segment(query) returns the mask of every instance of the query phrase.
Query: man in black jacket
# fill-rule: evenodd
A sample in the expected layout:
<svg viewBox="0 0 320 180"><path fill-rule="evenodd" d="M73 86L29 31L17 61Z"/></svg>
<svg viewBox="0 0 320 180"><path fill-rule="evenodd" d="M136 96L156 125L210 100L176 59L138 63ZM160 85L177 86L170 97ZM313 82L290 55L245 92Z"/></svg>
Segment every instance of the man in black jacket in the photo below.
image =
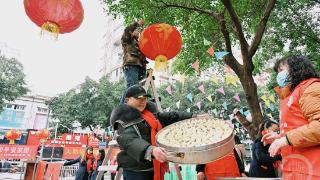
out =
<svg viewBox="0 0 320 180"><path fill-rule="evenodd" d="M153 126L150 124L149 119L144 116L146 111L149 112L153 119L158 123L160 122L161 126L166 126L175 122L192 117L192 113L182 112L158 112L152 103L147 103L147 98L150 97L142 86L138 85L134 85L127 89L126 96L125 94L126 103L119 106L112 111L110 122L118 136L116 139L122 151L118 154L117 159L119 166L124 169L124 180L153 180L155 176L160 173L154 167L154 163L162 163L167 161L167 155L165 149L160 147L155 146L154 142Z"/></svg>

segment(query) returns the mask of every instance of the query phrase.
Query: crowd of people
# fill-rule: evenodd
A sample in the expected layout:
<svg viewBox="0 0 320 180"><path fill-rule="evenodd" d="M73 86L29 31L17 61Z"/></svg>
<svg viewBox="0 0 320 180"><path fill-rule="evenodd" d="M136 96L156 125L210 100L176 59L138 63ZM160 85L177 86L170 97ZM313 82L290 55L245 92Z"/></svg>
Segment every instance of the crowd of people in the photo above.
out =
<svg viewBox="0 0 320 180"><path fill-rule="evenodd" d="M278 85L275 89L280 101L280 117L279 122L266 119L260 126L259 133L252 145L252 157L249 171L245 173L244 149L239 138L235 137L236 144L233 150L226 156L216 161L205 164L198 164L196 168L198 180L211 179L218 177L259 177L270 178L281 177L286 180L299 179L320 179L320 159L316 157L320 152L320 78L309 58L301 56L292 56L278 60L275 64L274 69L277 74L277 81ZM157 146L155 140L156 135L163 127L182 120L197 116L189 112L159 112L155 104L147 100L151 97L139 83L142 78L146 76L146 58L140 51L138 45L138 27L143 27L145 21L141 20L128 26L125 30L121 40L124 53L123 66L127 87L123 95L120 105L113 110L110 119L110 124L115 132L116 138L121 150L117 157L118 164L123 170L123 180L164 180L164 173L168 171L168 166L167 162L168 156L166 149ZM76 179L89 179L96 176L96 168L93 164L99 164L100 158L95 159L92 155L92 148L89 147L84 155L72 161L66 162L65 165L79 163L80 167Z"/></svg>

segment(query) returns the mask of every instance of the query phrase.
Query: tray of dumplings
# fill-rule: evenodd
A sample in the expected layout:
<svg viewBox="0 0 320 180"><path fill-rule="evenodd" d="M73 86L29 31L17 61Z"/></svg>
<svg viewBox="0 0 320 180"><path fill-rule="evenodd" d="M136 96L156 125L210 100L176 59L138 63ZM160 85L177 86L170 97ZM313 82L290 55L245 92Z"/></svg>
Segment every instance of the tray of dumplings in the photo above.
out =
<svg viewBox="0 0 320 180"><path fill-rule="evenodd" d="M233 150L235 144L234 142L233 129L229 123L220 119L205 117L207 118L193 118L181 121L167 126L159 131L156 136L156 142L158 146L165 148L168 153L168 161L181 164L201 164L211 162L227 155Z"/></svg>

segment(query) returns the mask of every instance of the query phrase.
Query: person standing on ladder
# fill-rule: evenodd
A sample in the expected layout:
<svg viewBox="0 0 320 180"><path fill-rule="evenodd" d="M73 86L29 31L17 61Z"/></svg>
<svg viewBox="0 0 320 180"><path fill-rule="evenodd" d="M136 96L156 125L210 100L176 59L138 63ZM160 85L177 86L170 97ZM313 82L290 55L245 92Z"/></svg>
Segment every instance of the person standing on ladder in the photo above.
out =
<svg viewBox="0 0 320 180"><path fill-rule="evenodd" d="M126 82L126 88L128 88L133 85L138 84L140 80L144 79L146 76L146 64L148 63L145 56L144 55L140 50L138 44L139 33L137 30L138 27L143 27L144 23L144 22L143 18L137 22L135 22L126 27L122 36L121 41L122 46L123 50L123 69ZM121 104L124 103L124 97L122 97L120 101Z"/></svg>

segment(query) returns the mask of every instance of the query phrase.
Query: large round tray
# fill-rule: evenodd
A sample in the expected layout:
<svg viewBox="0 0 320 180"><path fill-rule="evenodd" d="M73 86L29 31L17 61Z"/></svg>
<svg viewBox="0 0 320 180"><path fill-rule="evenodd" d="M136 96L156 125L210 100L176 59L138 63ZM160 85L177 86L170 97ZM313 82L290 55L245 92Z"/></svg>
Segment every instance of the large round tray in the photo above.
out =
<svg viewBox="0 0 320 180"><path fill-rule="evenodd" d="M156 142L158 146L165 148L169 155L168 157L168 161L169 161L181 164L202 164L214 161L224 156L229 154L233 149L235 144L234 141L234 137L233 132L232 130L230 134L228 134L227 138L222 139L219 141L212 144L202 146L190 147L189 148L183 147L175 147L166 145L162 143L159 143L158 138L159 134L160 134L167 129L173 126L173 124L162 129L157 133L156 138ZM191 118L186 120L175 123L174 125L178 125L186 122L187 121L197 121L197 119L195 118ZM219 119L214 119L217 120L221 120Z"/></svg>

